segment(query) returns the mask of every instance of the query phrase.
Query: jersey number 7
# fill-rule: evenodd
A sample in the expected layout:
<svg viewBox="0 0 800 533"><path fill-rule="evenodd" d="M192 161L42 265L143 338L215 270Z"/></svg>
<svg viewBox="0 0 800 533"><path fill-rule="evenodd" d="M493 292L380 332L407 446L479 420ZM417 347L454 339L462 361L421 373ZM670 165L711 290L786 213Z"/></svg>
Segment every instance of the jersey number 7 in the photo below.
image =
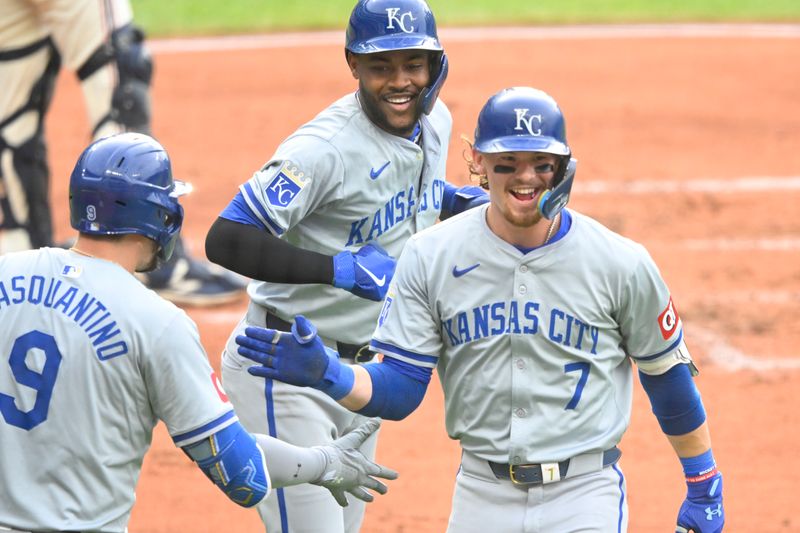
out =
<svg viewBox="0 0 800 533"><path fill-rule="evenodd" d="M564 369L565 373L571 372L580 371L580 375L578 381L574 394L568 404L566 405L565 410L570 410L576 408L581 397L583 390L588 379L590 368L590 364L587 362L576 362L565 364Z"/></svg>

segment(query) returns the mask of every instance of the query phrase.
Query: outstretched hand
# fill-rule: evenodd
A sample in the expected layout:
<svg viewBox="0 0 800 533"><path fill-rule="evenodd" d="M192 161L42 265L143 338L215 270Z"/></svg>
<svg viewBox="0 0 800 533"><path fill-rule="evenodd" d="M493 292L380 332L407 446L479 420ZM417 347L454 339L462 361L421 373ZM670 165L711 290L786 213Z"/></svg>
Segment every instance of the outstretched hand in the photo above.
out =
<svg viewBox="0 0 800 533"><path fill-rule="evenodd" d="M327 464L320 479L312 483L324 487L329 490L338 503L343 507L348 506L346 492L365 502L372 502L374 497L367 489L383 494L387 493L388 487L376 478L392 480L398 478L398 472L368 460L358 449L380 426L380 419L370 419L342 437L336 440L330 445L316 447L326 456Z"/></svg>
<svg viewBox="0 0 800 533"><path fill-rule="evenodd" d="M247 371L253 375L276 380L299 386L315 386L321 382L330 364L330 354L317 335L315 326L301 315L297 315L291 333L271 329L253 326L245 328L245 335L236 336L239 354L262 365L250 367ZM335 351L332 356L336 357Z"/></svg>
<svg viewBox="0 0 800 533"><path fill-rule="evenodd" d="M309 386L322 391L337 400L347 395L353 387L353 370L339 362L338 353L324 345L318 336L316 328L311 322L301 315L297 315L291 329L291 333L260 327L246 327L245 334L236 337L239 354L260 364L249 368L248 372L253 375L276 380L298 386Z"/></svg>

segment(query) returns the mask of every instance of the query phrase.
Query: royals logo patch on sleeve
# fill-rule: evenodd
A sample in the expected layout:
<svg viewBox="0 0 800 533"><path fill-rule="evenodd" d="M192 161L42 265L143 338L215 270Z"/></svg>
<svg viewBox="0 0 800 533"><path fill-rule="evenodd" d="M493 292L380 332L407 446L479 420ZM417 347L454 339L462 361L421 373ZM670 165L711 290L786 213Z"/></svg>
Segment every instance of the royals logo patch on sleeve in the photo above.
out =
<svg viewBox="0 0 800 533"><path fill-rule="evenodd" d="M304 174L295 164L290 161L286 161L266 188L265 192L268 200L271 205L278 207L286 207L290 205L310 179L304 179Z"/></svg>
<svg viewBox="0 0 800 533"><path fill-rule="evenodd" d="M382 326L385 320L388 315L393 299L392 294L389 294L385 299L383 306L379 315L378 322L379 327Z"/></svg>
<svg viewBox="0 0 800 533"><path fill-rule="evenodd" d="M680 321L677 311L670 296L669 301L665 309L659 314L658 318L659 326L661 331L662 337L666 340L672 336L676 330Z"/></svg>

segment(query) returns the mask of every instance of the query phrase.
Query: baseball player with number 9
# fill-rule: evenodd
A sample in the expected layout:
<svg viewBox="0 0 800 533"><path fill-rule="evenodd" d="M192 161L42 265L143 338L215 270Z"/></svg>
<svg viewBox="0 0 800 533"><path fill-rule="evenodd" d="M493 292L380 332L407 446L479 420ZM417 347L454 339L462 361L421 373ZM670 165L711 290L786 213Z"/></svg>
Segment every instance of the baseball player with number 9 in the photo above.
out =
<svg viewBox="0 0 800 533"><path fill-rule="evenodd" d="M196 327L185 313L142 285L132 274L153 269L172 255L184 219L179 197L191 190L186 184L173 180L170 160L162 146L147 135L125 133L96 141L81 154L70 179L70 220L79 235L72 249L48 248L4 254L0 258L0 531L19 533L64 531L102 533L126 533L140 469L157 421L163 420L173 440L233 502L249 508L267 498L270 488L309 482L328 490L337 503L346 505L345 493L370 502L369 488L384 494L386 487L372 476L393 479L397 474L366 459L357 450L380 426L373 419L333 443L309 449L248 432L242 427L207 358Z"/></svg>
<svg viewBox="0 0 800 533"><path fill-rule="evenodd" d="M704 407L692 376L697 373L684 340L684 328L667 287L646 249L570 208L565 210L577 166L567 141L564 116L554 99L540 90L518 86L498 92L486 102L478 118L470 168L489 189L490 203L443 222L414 236L403 250L370 346L385 355L381 363L347 366L319 341L310 320L298 316L290 334L250 326L237 340L241 354L262 364L248 369L253 374L319 389L350 409L365 415L401 420L419 405L435 367L443 385L448 435L460 441L462 454L448 530L453 533L624 532L628 523L626 489L618 445L630 421L634 362L656 418L684 468L688 493L678 512L676 532L717 533L723 529L722 477L715 464Z"/></svg>

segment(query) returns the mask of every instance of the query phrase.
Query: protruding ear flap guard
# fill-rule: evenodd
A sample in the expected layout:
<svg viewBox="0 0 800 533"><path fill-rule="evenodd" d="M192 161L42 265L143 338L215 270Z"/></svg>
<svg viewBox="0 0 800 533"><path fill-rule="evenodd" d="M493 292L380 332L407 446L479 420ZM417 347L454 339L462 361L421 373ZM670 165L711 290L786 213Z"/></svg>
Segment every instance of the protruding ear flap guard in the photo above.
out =
<svg viewBox="0 0 800 533"><path fill-rule="evenodd" d="M442 52L436 79L429 86L422 90L419 99L419 104L424 114L429 115L433 108L439 93L447 77L449 69L448 60L446 54Z"/></svg>
<svg viewBox="0 0 800 533"><path fill-rule="evenodd" d="M565 207L568 202L577 166L577 159L570 158L563 178L556 187L543 193L537 205L538 210L545 219L552 220Z"/></svg>

